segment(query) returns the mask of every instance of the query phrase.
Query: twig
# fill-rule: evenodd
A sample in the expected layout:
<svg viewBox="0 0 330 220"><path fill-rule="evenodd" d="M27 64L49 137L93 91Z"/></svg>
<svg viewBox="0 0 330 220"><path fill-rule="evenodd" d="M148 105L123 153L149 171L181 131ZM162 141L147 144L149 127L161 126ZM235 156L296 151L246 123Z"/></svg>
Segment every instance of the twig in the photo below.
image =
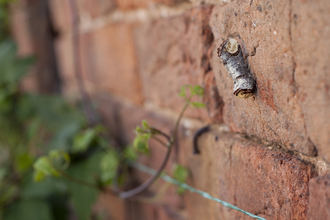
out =
<svg viewBox="0 0 330 220"><path fill-rule="evenodd" d="M151 127L151 129L152 133L153 133L157 135L158 134L164 136L169 142L171 138L171 137L165 133L160 130L153 127Z"/></svg>
<svg viewBox="0 0 330 220"><path fill-rule="evenodd" d="M167 145L168 149L164 159L160 167L153 176L152 176L145 182L139 186L135 188L128 191L119 193L119 197L122 198L127 198L132 197L140 193L145 190L150 186L151 186L153 182L157 179L164 169L168 161L172 147L176 140L178 133L178 128L184 113L187 108L188 107L192 97L191 95L187 101L186 101L185 105L181 111L175 125L174 133L173 134L173 138L169 138L169 141Z"/></svg>
<svg viewBox="0 0 330 220"><path fill-rule="evenodd" d="M95 184L90 183L86 181L79 179L76 178L70 175L65 172L58 169L56 169L61 175L71 181L76 183L93 189L100 190L101 190L101 188Z"/></svg>
<svg viewBox="0 0 330 220"><path fill-rule="evenodd" d="M150 137L155 140L163 146L167 148L167 144L165 142L158 138L154 136Z"/></svg>
<svg viewBox="0 0 330 220"><path fill-rule="evenodd" d="M114 195L117 195L117 193L112 190L108 188L103 187L96 184L91 183L77 178L70 175L63 171L59 169L55 168L62 176L71 181L80 185L86 186L86 187L90 188L107 193Z"/></svg>

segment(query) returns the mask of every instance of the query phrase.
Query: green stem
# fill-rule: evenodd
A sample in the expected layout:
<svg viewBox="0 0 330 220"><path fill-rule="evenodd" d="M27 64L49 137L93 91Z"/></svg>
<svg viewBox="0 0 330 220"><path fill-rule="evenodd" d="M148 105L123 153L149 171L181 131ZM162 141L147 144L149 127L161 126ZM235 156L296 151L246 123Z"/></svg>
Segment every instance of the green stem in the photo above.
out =
<svg viewBox="0 0 330 220"><path fill-rule="evenodd" d="M178 133L179 126L184 113L190 104L192 97L191 95L186 101L185 105L181 111L175 125L174 133L173 134L173 138L171 146L172 146L175 141L176 141Z"/></svg>
<svg viewBox="0 0 330 220"><path fill-rule="evenodd" d="M58 173L59 171L61 175L67 179L80 185L82 185L90 188L95 189L99 191L101 190L101 188L95 184L90 183L86 181L78 179L70 175L65 172L58 169L57 168Z"/></svg>
<svg viewBox="0 0 330 220"><path fill-rule="evenodd" d="M154 136L151 137L162 145L167 148L167 144L158 138Z"/></svg>

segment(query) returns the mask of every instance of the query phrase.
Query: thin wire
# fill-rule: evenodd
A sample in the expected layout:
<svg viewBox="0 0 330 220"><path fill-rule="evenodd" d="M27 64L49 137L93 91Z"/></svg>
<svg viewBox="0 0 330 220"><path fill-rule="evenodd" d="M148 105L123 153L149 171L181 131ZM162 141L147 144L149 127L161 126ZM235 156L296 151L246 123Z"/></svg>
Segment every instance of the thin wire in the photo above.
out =
<svg viewBox="0 0 330 220"><path fill-rule="evenodd" d="M253 218L261 220L266 220L266 219L253 214L239 208L229 203L219 199L211 196L209 193L199 190L177 180L167 175L163 174L163 175L159 176L166 181L179 186L188 190L199 194L205 198L208 199L215 201L221 204L226 207L239 211ZM153 175L157 172L155 170L142 164L138 163L132 163L131 166L143 172L145 172L151 175Z"/></svg>

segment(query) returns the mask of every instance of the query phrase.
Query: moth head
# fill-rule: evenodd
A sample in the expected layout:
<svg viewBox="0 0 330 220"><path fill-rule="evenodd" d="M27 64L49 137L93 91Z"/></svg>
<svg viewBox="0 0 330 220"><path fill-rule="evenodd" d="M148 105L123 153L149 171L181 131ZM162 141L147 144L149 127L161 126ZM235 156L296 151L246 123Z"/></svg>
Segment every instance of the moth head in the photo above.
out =
<svg viewBox="0 0 330 220"><path fill-rule="evenodd" d="M233 38L228 38L228 39L224 46L227 52L234 56L238 54L239 50L239 45L237 41L238 40L236 40Z"/></svg>

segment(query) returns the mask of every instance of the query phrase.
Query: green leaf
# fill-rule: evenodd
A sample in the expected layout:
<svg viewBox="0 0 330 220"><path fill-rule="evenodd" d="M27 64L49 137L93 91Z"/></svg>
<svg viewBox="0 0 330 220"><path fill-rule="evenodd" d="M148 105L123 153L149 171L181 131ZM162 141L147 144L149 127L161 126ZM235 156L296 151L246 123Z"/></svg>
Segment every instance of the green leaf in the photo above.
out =
<svg viewBox="0 0 330 220"><path fill-rule="evenodd" d="M49 157L52 164L54 166L58 168L63 170L67 169L70 163L70 157L67 152L66 152L62 150L51 150L49 153Z"/></svg>
<svg viewBox="0 0 330 220"><path fill-rule="evenodd" d="M7 167L0 167L0 184L1 182L5 177L7 175L8 171Z"/></svg>
<svg viewBox="0 0 330 220"><path fill-rule="evenodd" d="M181 182L185 182L187 177L188 177L188 170L184 167L178 164L175 164L173 168L173 177L179 181Z"/></svg>
<svg viewBox="0 0 330 220"><path fill-rule="evenodd" d="M149 130L150 128L150 127L146 120L142 120L142 129L145 130Z"/></svg>
<svg viewBox="0 0 330 220"><path fill-rule="evenodd" d="M69 189L71 197L72 206L77 215L79 220L90 220L91 218L90 214L91 214L92 207L96 200L97 196L99 192L98 190L94 189L66 180L67 185ZM104 153L97 152L93 154L87 159L70 165L69 169L67 170L68 174L74 177L91 183L95 183L97 178L101 171L100 170L99 161L100 163L101 158Z"/></svg>
<svg viewBox="0 0 330 220"><path fill-rule="evenodd" d="M192 90L192 95L198 95L202 96L204 94L204 90L201 86L195 85L193 89Z"/></svg>
<svg viewBox="0 0 330 220"><path fill-rule="evenodd" d="M92 128L85 130L84 132L80 133L74 137L74 141L73 145L72 150L74 153L82 152L86 151L95 138L96 137L96 133L94 129Z"/></svg>
<svg viewBox="0 0 330 220"><path fill-rule="evenodd" d="M173 177L179 181L183 183L185 182L188 176L188 170L184 167L178 164L174 164L173 171ZM182 187L178 187L177 192L179 194L183 194L185 191L186 190Z"/></svg>
<svg viewBox="0 0 330 220"><path fill-rule="evenodd" d="M124 155L125 159L127 159L131 161L136 161L138 157L138 156L133 146L129 145L131 146L127 146L124 150Z"/></svg>
<svg viewBox="0 0 330 220"><path fill-rule="evenodd" d="M183 85L180 89L180 92L177 94L182 97L186 97L185 85L184 87Z"/></svg>
<svg viewBox="0 0 330 220"><path fill-rule="evenodd" d="M43 199L41 200L25 200L15 203L9 208L5 214L4 220L22 220L20 219L29 220L51 220L51 210L47 202L47 200Z"/></svg>
<svg viewBox="0 0 330 220"><path fill-rule="evenodd" d="M28 175L24 180L23 184L20 186L22 190L20 196L24 199L33 199L38 198L43 199L52 195L53 194L65 194L66 192L66 188L62 179L60 178L56 178L50 177L44 180L45 181L40 181L36 182L33 175ZM35 171L34 175L38 175L36 171ZM47 176L42 176L45 177Z"/></svg>
<svg viewBox="0 0 330 220"><path fill-rule="evenodd" d="M35 162L33 166L36 172L35 175L35 179L36 181L44 179L42 175L47 176L56 176L56 177L60 176L60 174L52 165L49 158L45 156L41 156L43 157L39 157L36 162Z"/></svg>
<svg viewBox="0 0 330 220"><path fill-rule="evenodd" d="M16 159L16 165L18 170L20 171L24 171L30 168L33 163L33 159L32 155L31 155L28 153L22 153L24 154L19 154L17 158Z"/></svg>
<svg viewBox="0 0 330 220"><path fill-rule="evenodd" d="M148 134L138 134L135 138L133 142L133 145L135 149L139 152L146 154L150 153L149 152L149 147L148 142L151 137L151 134L147 133Z"/></svg>
<svg viewBox="0 0 330 220"><path fill-rule="evenodd" d="M194 107L198 108L202 108L206 106L204 103L196 102L191 102L190 104L192 108L196 108Z"/></svg>
<svg viewBox="0 0 330 220"><path fill-rule="evenodd" d="M103 183L105 183L110 184L114 177L115 177L119 163L119 159L117 153L113 150L112 150L103 155L100 162L101 175L101 179Z"/></svg>
<svg viewBox="0 0 330 220"><path fill-rule="evenodd" d="M34 171L34 173L33 177L35 182L40 182L45 180L46 178L46 174L45 176L44 172L38 171Z"/></svg>
<svg viewBox="0 0 330 220"><path fill-rule="evenodd" d="M144 133L143 132L143 131L138 125L135 130L134 130L136 134Z"/></svg>

